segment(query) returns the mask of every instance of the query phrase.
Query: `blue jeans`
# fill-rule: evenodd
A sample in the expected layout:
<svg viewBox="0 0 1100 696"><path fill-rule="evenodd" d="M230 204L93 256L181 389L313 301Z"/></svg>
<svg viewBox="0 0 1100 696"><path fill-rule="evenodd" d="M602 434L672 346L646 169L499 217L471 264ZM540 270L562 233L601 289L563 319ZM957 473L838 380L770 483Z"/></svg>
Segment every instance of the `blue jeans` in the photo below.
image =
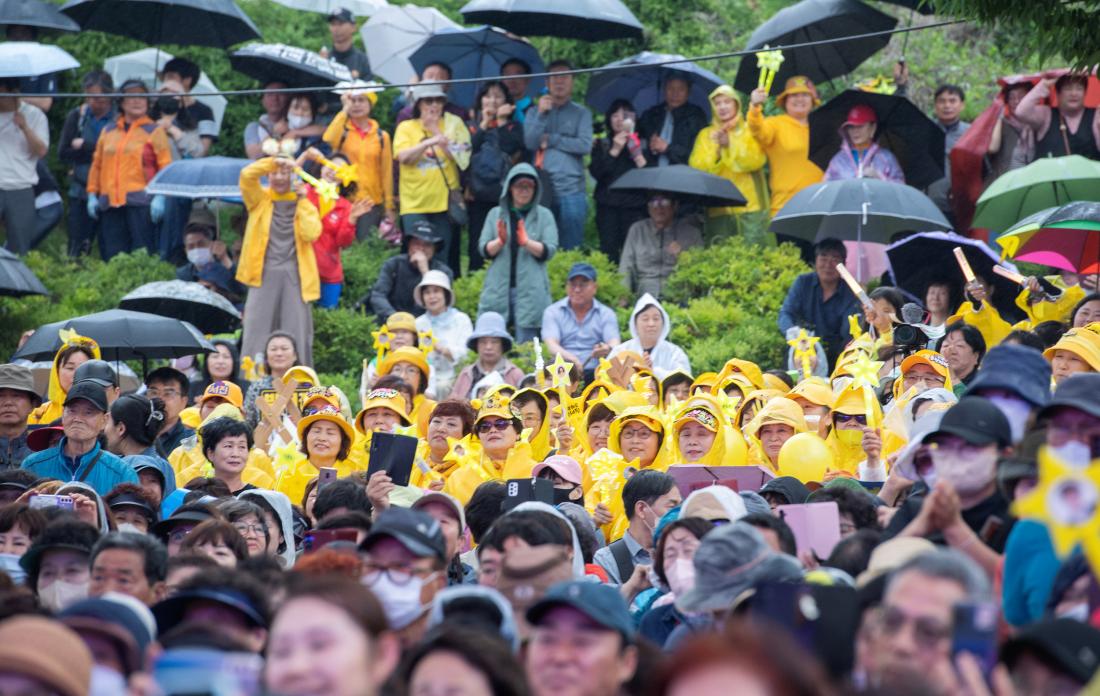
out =
<svg viewBox="0 0 1100 696"><path fill-rule="evenodd" d="M587 214L587 195L583 192L566 194L558 193L553 208L553 212L558 228L560 249L567 250L580 247L584 240L584 233Z"/></svg>
<svg viewBox="0 0 1100 696"><path fill-rule="evenodd" d="M104 261L108 261L119 253L128 253L144 247L150 255L156 254L153 224L148 206L127 205L119 207L100 209L100 229L99 242L101 255Z"/></svg>
<svg viewBox="0 0 1100 696"><path fill-rule="evenodd" d="M339 283L328 283L320 282L320 297L316 304L317 307L328 309L336 308L341 295L343 284Z"/></svg>

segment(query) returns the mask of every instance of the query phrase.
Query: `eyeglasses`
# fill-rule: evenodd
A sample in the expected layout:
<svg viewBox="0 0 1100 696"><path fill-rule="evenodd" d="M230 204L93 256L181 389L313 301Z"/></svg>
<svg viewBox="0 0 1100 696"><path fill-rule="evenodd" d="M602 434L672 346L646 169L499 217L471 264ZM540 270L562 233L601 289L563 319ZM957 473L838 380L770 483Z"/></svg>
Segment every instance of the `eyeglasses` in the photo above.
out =
<svg viewBox="0 0 1100 696"><path fill-rule="evenodd" d="M154 388L147 388L146 395L151 398L177 398L181 396L181 391L171 389L161 390Z"/></svg>
<svg viewBox="0 0 1100 696"><path fill-rule="evenodd" d="M193 531L194 527L189 525L187 526L177 526L168 533L168 539L170 543L180 543Z"/></svg>
<svg viewBox="0 0 1100 696"><path fill-rule="evenodd" d="M838 425L848 423L854 421L859 424L865 426L867 425L867 419L865 414L852 414L834 413L833 417Z"/></svg>
<svg viewBox="0 0 1100 696"><path fill-rule="evenodd" d="M651 198L647 203L649 207L671 207L673 203L671 199L665 198Z"/></svg>
<svg viewBox="0 0 1100 696"><path fill-rule="evenodd" d="M907 624L912 624L914 639L917 645L923 650L929 651L937 649L950 637L952 630L951 626L933 618L927 617L911 617L895 607L885 606L878 613L878 625L884 635L891 636L898 634Z"/></svg>
<svg viewBox="0 0 1100 696"><path fill-rule="evenodd" d="M621 440L644 440L656 435L653 431L643 426L641 427L626 429L622 429L620 437Z"/></svg>
<svg viewBox="0 0 1100 696"><path fill-rule="evenodd" d="M511 420L497 419L495 420L483 420L477 424L477 432L484 435L494 429L502 432L513 426Z"/></svg>
<svg viewBox="0 0 1100 696"><path fill-rule="evenodd" d="M384 573L395 585L402 586L408 584L415 577L420 577L426 580L435 573L428 569L420 569L410 566L386 566L373 563L368 561L364 566L363 580L368 584L375 583Z"/></svg>
<svg viewBox="0 0 1100 696"><path fill-rule="evenodd" d="M252 534L255 535L262 535L266 533L266 528L264 525L257 523L245 524L247 523L240 523L238 524L234 524L235 529L243 536Z"/></svg>

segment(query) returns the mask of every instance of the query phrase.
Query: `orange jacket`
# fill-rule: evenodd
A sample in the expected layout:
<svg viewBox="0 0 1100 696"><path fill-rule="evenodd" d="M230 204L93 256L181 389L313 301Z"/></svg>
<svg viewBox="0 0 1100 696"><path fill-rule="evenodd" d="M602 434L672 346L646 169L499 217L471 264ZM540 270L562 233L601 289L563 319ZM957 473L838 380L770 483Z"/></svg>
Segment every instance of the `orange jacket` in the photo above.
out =
<svg viewBox="0 0 1100 696"><path fill-rule="evenodd" d="M395 209L392 144L388 133L381 131L377 122L371 119L369 129L365 132L349 120L345 112L338 112L323 134L323 140L331 146L335 152L342 152L356 169L358 188L355 198L357 200L369 197L376 205L381 204L387 210Z"/></svg>
<svg viewBox="0 0 1100 696"><path fill-rule="evenodd" d="M172 162L172 155L166 132L147 116L137 119L126 128L124 117L120 115L116 122L105 127L97 143L87 182L87 192L92 195L107 196L108 207L119 207L129 204L146 204L149 198L144 192L148 179L142 162L147 148L152 150L158 171Z"/></svg>

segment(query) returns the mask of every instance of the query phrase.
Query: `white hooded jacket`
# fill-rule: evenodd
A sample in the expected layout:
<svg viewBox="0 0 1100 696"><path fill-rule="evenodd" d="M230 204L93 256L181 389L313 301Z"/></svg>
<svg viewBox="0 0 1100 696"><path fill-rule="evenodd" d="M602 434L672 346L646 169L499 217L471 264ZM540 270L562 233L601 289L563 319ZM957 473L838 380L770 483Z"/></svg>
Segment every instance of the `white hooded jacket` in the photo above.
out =
<svg viewBox="0 0 1100 696"><path fill-rule="evenodd" d="M667 340L671 327L670 317L660 302L649 293L644 293L637 301L630 317L629 328L632 338L616 347L611 354L612 358L622 351L630 351L645 354L636 329L636 317L649 306L656 306L661 313L663 320L662 330L658 341L650 351L650 355L655 375L659 380L678 370L691 375L690 361L683 349Z"/></svg>

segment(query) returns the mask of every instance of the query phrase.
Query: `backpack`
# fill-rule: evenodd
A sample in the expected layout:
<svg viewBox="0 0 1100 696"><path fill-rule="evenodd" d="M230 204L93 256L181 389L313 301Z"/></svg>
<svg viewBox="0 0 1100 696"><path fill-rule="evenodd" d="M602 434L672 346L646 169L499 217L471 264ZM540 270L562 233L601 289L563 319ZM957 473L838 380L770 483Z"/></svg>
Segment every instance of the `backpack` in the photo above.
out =
<svg viewBox="0 0 1100 696"><path fill-rule="evenodd" d="M471 190L478 201L495 202L499 201L502 191L502 184L512 166L512 158L502 151L499 145L499 135L495 132L488 135L479 149L472 155L469 168Z"/></svg>

